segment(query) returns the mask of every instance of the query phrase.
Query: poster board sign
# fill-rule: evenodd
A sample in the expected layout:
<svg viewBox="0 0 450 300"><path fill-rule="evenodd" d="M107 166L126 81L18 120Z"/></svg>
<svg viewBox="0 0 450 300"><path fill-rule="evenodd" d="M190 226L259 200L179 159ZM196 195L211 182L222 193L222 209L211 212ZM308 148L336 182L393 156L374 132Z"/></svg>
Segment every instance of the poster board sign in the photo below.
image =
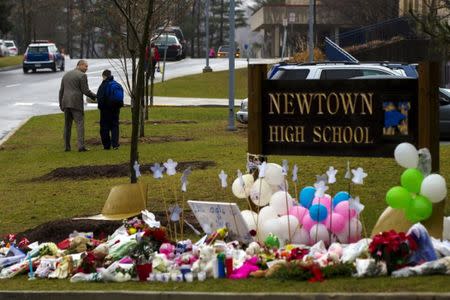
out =
<svg viewBox="0 0 450 300"><path fill-rule="evenodd" d="M249 232L247 225L236 203L215 202L188 200L188 204L196 217L204 232L209 234L218 229L226 227L228 230L228 235L230 239L240 241L247 244L253 241L253 239Z"/></svg>

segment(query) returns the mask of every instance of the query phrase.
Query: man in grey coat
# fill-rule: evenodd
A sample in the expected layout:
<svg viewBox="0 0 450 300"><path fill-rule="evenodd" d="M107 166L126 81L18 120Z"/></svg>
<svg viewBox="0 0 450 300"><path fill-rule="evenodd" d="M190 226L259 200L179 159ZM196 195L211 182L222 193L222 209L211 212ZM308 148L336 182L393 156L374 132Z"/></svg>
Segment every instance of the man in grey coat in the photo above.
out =
<svg viewBox="0 0 450 300"><path fill-rule="evenodd" d="M88 84L87 75L84 73L87 71L88 67L87 61L83 60L79 60L75 69L68 72L63 76L59 93L59 105L62 112L63 110L65 117L64 137L65 147L65 151L70 151L72 146L70 146L72 122L75 121L77 127L78 145L78 151L83 152L88 151L84 144L84 109L83 94L93 99L96 99L96 94L90 91Z"/></svg>

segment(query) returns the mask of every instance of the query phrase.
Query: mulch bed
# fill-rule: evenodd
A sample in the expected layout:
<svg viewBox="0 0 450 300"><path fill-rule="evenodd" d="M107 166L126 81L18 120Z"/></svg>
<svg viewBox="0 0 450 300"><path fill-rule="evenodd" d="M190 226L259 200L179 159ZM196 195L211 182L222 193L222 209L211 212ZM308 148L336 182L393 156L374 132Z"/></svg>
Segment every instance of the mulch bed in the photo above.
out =
<svg viewBox="0 0 450 300"><path fill-rule="evenodd" d="M69 237L74 231L81 232L93 232L95 238L99 238L101 239L106 238L110 235L124 223L121 221L91 220L89 219L63 219L49 222L40 225L36 227L17 234L17 240L19 241L22 237L26 237L31 242L38 241L39 243L46 242L52 242L57 243ZM192 212L185 211L185 220L187 221L200 231L201 228ZM164 212L154 212L156 219L160 221L162 226L167 226L166 216ZM184 232L191 235L192 231L185 223L184 228Z"/></svg>
<svg viewBox="0 0 450 300"><path fill-rule="evenodd" d="M98 178L106 178L125 177L129 176L129 163L122 163L124 164L108 165L92 165L72 167L68 167L58 168L40 177L31 179L31 181L38 181L69 180L84 180ZM181 172L190 166L193 170L198 169L203 170L209 167L213 167L217 164L213 161L189 161L185 162L178 162L177 171ZM140 166L141 174L151 173L150 168L154 164L145 164Z"/></svg>
<svg viewBox="0 0 450 300"><path fill-rule="evenodd" d="M143 137L139 138L139 142L144 144L157 143L173 142L186 141L191 141L194 139L192 138L187 137L171 136L151 136L149 137ZM92 139L88 139L84 142L88 145L94 145L92 146L102 145L100 138L90 138ZM119 138L119 144L123 145L132 143L131 142L131 138L124 137L120 137L122 138Z"/></svg>

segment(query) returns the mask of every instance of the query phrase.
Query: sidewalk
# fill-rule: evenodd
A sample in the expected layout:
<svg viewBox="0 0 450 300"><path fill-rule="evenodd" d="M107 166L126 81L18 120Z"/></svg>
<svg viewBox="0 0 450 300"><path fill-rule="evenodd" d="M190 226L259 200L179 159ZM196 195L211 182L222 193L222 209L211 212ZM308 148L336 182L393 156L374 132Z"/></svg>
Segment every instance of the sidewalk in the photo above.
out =
<svg viewBox="0 0 450 300"><path fill-rule="evenodd" d="M165 97L155 96L154 99L153 104L159 106L229 106L229 99L217 98L192 98L170 97ZM234 106L240 106L243 99L235 99ZM124 100L125 105L130 105L131 100L127 95Z"/></svg>

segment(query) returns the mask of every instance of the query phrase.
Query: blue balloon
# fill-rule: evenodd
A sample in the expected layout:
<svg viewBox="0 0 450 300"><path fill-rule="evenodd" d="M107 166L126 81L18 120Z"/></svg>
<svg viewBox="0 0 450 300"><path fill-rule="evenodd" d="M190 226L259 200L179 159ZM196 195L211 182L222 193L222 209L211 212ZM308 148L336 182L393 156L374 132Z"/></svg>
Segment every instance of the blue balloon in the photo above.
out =
<svg viewBox="0 0 450 300"><path fill-rule="evenodd" d="M349 200L351 196L350 195L349 193L344 191L339 191L334 197L332 201L334 207L339 203L343 201Z"/></svg>
<svg viewBox="0 0 450 300"><path fill-rule="evenodd" d="M320 222L326 219L328 214L327 209L324 205L318 204L314 204L309 208L309 212L311 219L313 219L315 221Z"/></svg>
<svg viewBox="0 0 450 300"><path fill-rule="evenodd" d="M304 188L303 188L300 193L299 196L299 202L303 207L308 208L310 207L313 200L316 189L314 187L308 186Z"/></svg>

